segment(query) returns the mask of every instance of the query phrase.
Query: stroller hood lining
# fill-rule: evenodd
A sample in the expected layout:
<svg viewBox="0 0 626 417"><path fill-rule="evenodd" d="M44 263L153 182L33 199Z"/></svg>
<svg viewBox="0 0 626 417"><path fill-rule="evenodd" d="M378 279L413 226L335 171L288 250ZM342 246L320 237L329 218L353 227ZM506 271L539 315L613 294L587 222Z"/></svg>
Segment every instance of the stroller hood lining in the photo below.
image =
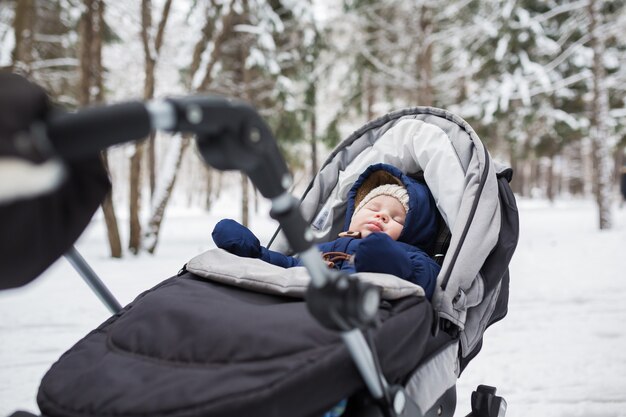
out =
<svg viewBox="0 0 626 417"><path fill-rule="evenodd" d="M464 188L465 173L458 156L445 132L439 127L419 120L409 118L400 120L373 143L368 143L366 148L360 151L353 160L344 166L327 165L317 178L336 170L335 186L327 192L324 204L312 223L317 238L321 241L333 239L343 226L348 193L354 183L367 167L376 163L386 163L396 167L405 173L416 173L423 170L425 180L447 225L452 227L456 220ZM351 148L363 145L354 143L345 150L351 154ZM308 198L303 200L303 210L306 206Z"/></svg>
<svg viewBox="0 0 626 417"><path fill-rule="evenodd" d="M303 299L305 295L310 279L307 271L304 267L284 268L276 266L255 258L242 258L221 249L212 249L191 259L187 264L186 270L198 276L216 282L263 293L286 296ZM409 296L424 297L424 290L419 286L391 275L379 273L358 273L357 275L361 281L369 282L381 290L381 297L386 300L393 300Z"/></svg>

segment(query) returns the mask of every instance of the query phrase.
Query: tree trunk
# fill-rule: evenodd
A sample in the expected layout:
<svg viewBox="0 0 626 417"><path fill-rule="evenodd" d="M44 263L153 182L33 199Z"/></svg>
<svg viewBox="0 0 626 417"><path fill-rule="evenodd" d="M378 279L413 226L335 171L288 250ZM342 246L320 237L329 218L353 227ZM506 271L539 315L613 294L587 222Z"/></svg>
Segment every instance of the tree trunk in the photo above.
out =
<svg viewBox="0 0 626 417"><path fill-rule="evenodd" d="M252 189L254 201L254 212L257 216L259 212L259 206L260 196L259 192L257 188L253 186Z"/></svg>
<svg viewBox="0 0 626 417"><path fill-rule="evenodd" d="M92 46L94 39L93 19L94 15L94 0L84 0L84 10L79 23L79 34L80 38L79 55L80 62L79 91L79 103L81 107L89 105L91 101L91 88L93 84L92 75L92 69L93 65L92 58Z"/></svg>
<svg viewBox="0 0 626 417"><path fill-rule="evenodd" d="M241 38L239 46L239 64L241 84L243 88L243 97L248 103L253 103L253 98L250 92L251 86L251 75L250 71L246 66L246 61L249 54L249 46L245 38ZM249 214L250 210L248 176L243 172L241 172L241 189L242 193L241 216L241 224L247 227L249 226ZM246 17L249 12L247 3L244 3L244 13Z"/></svg>
<svg viewBox="0 0 626 417"><path fill-rule="evenodd" d="M419 43L420 47L417 58L417 68L419 84L418 91L418 97L417 104L424 106L433 106L434 97L432 83L433 61L433 55L432 42L430 36L433 30L432 14L432 10L428 5L423 5L421 11L419 22L420 28L420 36L421 38Z"/></svg>
<svg viewBox="0 0 626 417"><path fill-rule="evenodd" d="M156 183L156 133L152 132L149 137L147 142L147 146L148 178L150 193L151 198L154 195Z"/></svg>
<svg viewBox="0 0 626 417"><path fill-rule="evenodd" d="M212 72L214 67L218 62L222 54L222 48L227 39L231 36L234 26L237 14L232 3L229 12L222 19L222 25L221 30L215 37L213 44L213 48L211 52L211 55L206 67L205 74L198 88L199 91L206 91L210 85L212 80ZM191 79L193 79L192 75Z"/></svg>
<svg viewBox="0 0 626 417"><path fill-rule="evenodd" d="M547 180L546 189L546 194L549 201L553 202L555 198L555 173L554 169L555 161L555 157L552 153L549 158L549 162L546 168L546 182Z"/></svg>
<svg viewBox="0 0 626 417"><path fill-rule="evenodd" d="M613 182L619 187L621 180L621 176L624 171L626 167L626 159L624 153L624 149L622 149L622 146L617 146L614 153L614 177Z"/></svg>
<svg viewBox="0 0 626 417"><path fill-rule="evenodd" d="M102 52L103 35L105 27L104 16L104 2L100 0L84 0L84 11L79 23L79 32L80 40L79 53L80 65L78 97L81 107L94 103L102 103L104 99ZM112 192L110 192L101 205L106 225L111 257L118 258L122 256L121 242L112 199ZM109 172L107 153L103 151L100 156L105 169Z"/></svg>
<svg viewBox="0 0 626 417"><path fill-rule="evenodd" d="M107 194L107 195L101 205L107 230L107 234L110 250L111 257L116 258L122 258L122 253L121 240L112 198L112 191ZM107 152L106 150L101 153L102 161L108 173L109 171Z"/></svg>
<svg viewBox="0 0 626 417"><path fill-rule="evenodd" d="M521 163L516 151L516 147L514 142L509 142L508 144L511 167L513 171L514 175L511 184L512 191L516 194L521 195L522 193L524 180L523 171L523 163Z"/></svg>
<svg viewBox="0 0 626 417"><path fill-rule="evenodd" d="M144 157L147 153L148 177L151 195L154 198L155 188L155 142L153 133L149 138L135 145L135 152L131 158L130 179L130 224L129 247L132 253L137 254L141 248L142 230L140 218L142 191L141 177ZM149 100L154 97L155 85L155 73L158 56L162 45L164 32L169 15L171 0L167 0L164 6L157 30L156 38L152 39L150 35L152 28L152 0L142 0L141 5L142 27L141 36L144 53L145 68L144 91L144 100ZM154 219L150 219L150 224L155 225Z"/></svg>
<svg viewBox="0 0 626 417"><path fill-rule="evenodd" d="M248 178L245 173L241 172L240 174L241 178L242 205L241 206L241 224L247 227L249 226L249 203L248 182Z"/></svg>
<svg viewBox="0 0 626 417"><path fill-rule="evenodd" d="M149 45L151 41L146 30L152 28L151 9L151 0L142 0L142 34L146 63L146 78L144 88L144 99L149 100L154 97L155 85L155 72L158 58L163 42L165 28L169 18L172 0L166 0L157 29L156 36L153 42L153 46ZM156 149L155 134L153 133L149 136L147 144L148 176L151 196L154 195L156 176Z"/></svg>
<svg viewBox="0 0 626 417"><path fill-rule="evenodd" d="M223 177L222 172L213 170L215 171L214 172L217 176L216 184L213 186L215 190L214 193L214 200L216 200L220 198L223 184Z"/></svg>
<svg viewBox="0 0 626 417"><path fill-rule="evenodd" d="M311 85L311 101L309 110L310 116L310 123L309 127L310 131L311 159L311 178L314 178L316 175L318 170L317 155L317 119L316 115L317 99L316 89L315 85Z"/></svg>
<svg viewBox="0 0 626 417"><path fill-rule="evenodd" d="M105 5L104 0L95 0L95 12L93 30L94 37L92 45L92 55L93 73L92 77L95 90L95 94L93 98L93 102L100 104L104 102L104 68L102 60L102 51L104 32L106 28L106 24L104 19Z"/></svg>
<svg viewBox="0 0 626 417"><path fill-rule="evenodd" d="M365 100L366 112L367 120L370 121L374 119L375 115L374 111L375 95L375 90L372 73L368 70L365 75Z"/></svg>
<svg viewBox="0 0 626 417"><path fill-rule="evenodd" d="M149 137L141 145L141 150L138 156L138 175L141 175L141 169L144 153L146 153L148 165L148 179L151 197L154 193L155 181L155 134L151 133ZM148 101L154 97L155 81L155 71L156 63L154 58L149 55L151 53L149 44L145 44L145 69L144 92L144 100ZM144 23L142 31L144 32L149 29L147 28ZM141 198L141 190L139 190L138 198ZM147 1L143 0L142 4ZM149 41L147 38L145 42Z"/></svg>
<svg viewBox="0 0 626 417"><path fill-rule="evenodd" d="M138 254L141 247L141 224L140 220L141 192L141 161L143 157L144 149L144 142L133 144L135 151L130 160L129 195L129 243L128 247L132 254Z"/></svg>
<svg viewBox="0 0 626 417"><path fill-rule="evenodd" d="M208 212L211 208L213 203L213 195L214 187L213 180L214 172L211 168L207 166L205 172L206 195L205 196L205 208Z"/></svg>
<svg viewBox="0 0 626 417"><path fill-rule="evenodd" d="M529 180L528 182L529 186L528 195L531 197L535 197L537 194L536 190L541 189L539 184L540 174L540 163L539 159L533 156L530 160L530 164L531 164Z"/></svg>
<svg viewBox="0 0 626 417"><path fill-rule="evenodd" d="M152 254L155 252L159 237L162 223L165 215L165 211L171 196L176 180L184 153L188 146L190 141L187 137L176 136L171 142L169 151L164 161L164 172L162 181L159 184L161 188L157 187L153 200L150 218L144 238L145 246L148 252Z"/></svg>
<svg viewBox="0 0 626 417"><path fill-rule="evenodd" d="M160 171L167 171L168 175L163 178L157 178L154 195L152 201L152 209L144 237L147 250L151 253L155 251L165 210L175 183L182 159L182 157L189 143L189 138L184 137L179 142L172 140L170 146L177 147L177 158L173 167L167 160L163 162L166 168ZM209 61L207 63L205 75L197 91L205 91L211 83L211 77L212 69L220 59L222 54L223 45L232 32L235 17L236 13L234 8L230 7L228 14L222 17L221 29L215 36L212 43L213 47ZM203 31L203 35L196 45L193 59L199 58L202 54L208 43L205 38L206 33L213 33L209 30ZM186 78L190 84L195 76L195 70ZM172 147L169 155L165 158L170 158L170 155L175 155ZM167 166L172 168L173 172L169 172ZM212 19L208 14L206 19Z"/></svg>
<svg viewBox="0 0 626 417"><path fill-rule="evenodd" d="M104 68L102 62L102 48L104 33L106 26L104 18L105 5L103 0L96 0L94 4L95 5L97 14L94 18L93 32L94 36L92 45L93 83L96 88L96 93L93 101L100 104L104 102L104 79L103 81ZM122 247L118 224L114 208L111 191L105 198L101 206L104 216L107 231L107 235L112 258L122 258ZM107 151L103 151L101 155L103 163L110 177L110 172L108 162Z"/></svg>
<svg viewBox="0 0 626 417"><path fill-rule="evenodd" d="M213 169L207 165L205 165L206 169L205 179L206 185L205 204L204 208L208 211L213 207L214 202L218 200L220 196L222 183L222 174L220 171Z"/></svg>
<svg viewBox="0 0 626 417"><path fill-rule="evenodd" d="M566 170L562 173L567 186L568 193L575 196L584 194L584 182L583 178L584 170L584 165L582 151L582 144L580 141L576 141L566 148L564 154L566 158Z"/></svg>
<svg viewBox="0 0 626 417"><path fill-rule="evenodd" d="M609 105L605 71L602 60L605 51L604 42L599 30L602 24L601 19L601 1L592 0L588 7L588 11L591 23L590 32L592 36L591 45L594 54L593 65L593 92L590 112L590 134L592 142L592 154L594 178L593 185L593 190L598 208L598 222L600 230L611 229L612 225L611 200L611 175L612 171L609 145L610 139L610 133L607 123L609 116Z"/></svg>
<svg viewBox="0 0 626 417"><path fill-rule="evenodd" d="M34 33L35 33L34 27L35 15L36 13L34 0L21 0L17 2L13 24L14 35L15 39L14 48L12 52L12 63L9 69L13 72L22 72L30 75L30 68L33 58L32 53Z"/></svg>

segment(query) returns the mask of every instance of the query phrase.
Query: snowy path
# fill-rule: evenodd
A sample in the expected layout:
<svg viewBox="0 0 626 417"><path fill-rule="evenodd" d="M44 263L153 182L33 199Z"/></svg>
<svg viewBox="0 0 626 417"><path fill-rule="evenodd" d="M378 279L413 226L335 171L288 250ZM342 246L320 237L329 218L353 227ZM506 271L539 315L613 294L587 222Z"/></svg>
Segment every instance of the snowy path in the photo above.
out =
<svg viewBox="0 0 626 417"><path fill-rule="evenodd" d="M595 208L588 202L562 202L553 207L544 202L522 201L520 213L522 226L519 246L511 266L512 281L509 314L505 320L487 331L483 351L468 367L458 383L459 404L456 415L465 416L469 411L469 394L478 384L495 385L509 403L509 417L544 416L581 416L626 417L626 302L626 208L615 212L615 229L608 232L596 232ZM108 316L107 311L90 292L65 260L60 260L41 278L24 289L0 292L0 417L5 416L17 409L36 411L35 397L39 381L51 364L69 347ZM157 258L145 255L118 260L106 259L101 221L95 221L78 243L78 248L124 305L141 291L174 274L191 256L211 247L210 232L215 220L225 216L231 207L222 204L222 212L217 211L211 216L201 212L171 214L164 227L161 246ZM265 242L274 226L262 217L253 221L253 228Z"/></svg>
<svg viewBox="0 0 626 417"><path fill-rule="evenodd" d="M596 232L596 213L591 204L580 205L575 203L560 204L553 210L545 203L522 202L520 212L521 232L519 245L511 265L511 291L508 317L487 331L483 351L468 367L459 382L459 400L461 405L469 404L469 393L480 383L496 386L509 403L509 416L626 416L626 305L624 301L626 294L626 210L615 212L615 229L609 232Z"/></svg>

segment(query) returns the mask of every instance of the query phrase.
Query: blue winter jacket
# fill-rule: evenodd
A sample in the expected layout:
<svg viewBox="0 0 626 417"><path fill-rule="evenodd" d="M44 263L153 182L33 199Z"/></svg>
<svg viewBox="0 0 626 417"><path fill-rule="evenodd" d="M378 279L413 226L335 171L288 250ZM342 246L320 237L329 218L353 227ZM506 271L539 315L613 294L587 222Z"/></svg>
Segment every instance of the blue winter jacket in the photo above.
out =
<svg viewBox="0 0 626 417"><path fill-rule="evenodd" d="M379 184L366 183L372 174L378 171L385 171L402 182L409 195L409 209L406 215L404 228L396 242L385 233L374 233L363 239L351 237L341 237L335 240L318 244L318 248L322 253L331 252L340 252L355 256L350 259L336 261L334 267L350 273L357 272L376 272L392 274L421 286L430 300L432 296L440 266L424 252L429 249L436 237L438 218L434 199L425 185L405 175L395 167L385 164L376 164L367 168L356 181L348 194L348 201L344 231L348 229L354 210L357 193L362 185L373 188ZM255 257L278 266L287 268L302 265L299 258L288 256L262 247L256 237L246 228L233 220L226 219L219 222L214 229L212 236L217 246L240 256Z"/></svg>

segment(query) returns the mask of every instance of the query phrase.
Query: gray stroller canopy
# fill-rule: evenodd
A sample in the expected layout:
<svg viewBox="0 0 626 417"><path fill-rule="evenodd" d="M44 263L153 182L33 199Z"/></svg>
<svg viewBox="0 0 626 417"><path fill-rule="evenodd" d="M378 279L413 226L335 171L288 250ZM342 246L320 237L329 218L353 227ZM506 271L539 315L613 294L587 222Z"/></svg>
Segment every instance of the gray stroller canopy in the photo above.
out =
<svg viewBox="0 0 626 417"><path fill-rule="evenodd" d="M459 117L442 109L427 107L416 107L394 112L371 122L352 134L333 151L306 190L301 201L301 209L319 241L327 241L335 238L344 224L348 191L359 175L371 164L383 162L397 167L409 175L423 171L424 178L434 197L440 212L451 233L450 245L439 275L432 303L440 318L446 319L461 329L461 341L463 356L469 354L479 344L485 327L494 321L493 317L504 275L508 291L508 262L517 241L517 218L515 206L505 208L516 213L502 213L498 177L504 182L511 172L505 165L494 164L483 144L469 124ZM491 253L498 255L495 263L490 261L490 276L495 274L496 279L486 285L484 266ZM272 243L275 250L290 252L281 232ZM501 237L502 218L507 222L506 230ZM505 254L495 249L503 245Z"/></svg>

